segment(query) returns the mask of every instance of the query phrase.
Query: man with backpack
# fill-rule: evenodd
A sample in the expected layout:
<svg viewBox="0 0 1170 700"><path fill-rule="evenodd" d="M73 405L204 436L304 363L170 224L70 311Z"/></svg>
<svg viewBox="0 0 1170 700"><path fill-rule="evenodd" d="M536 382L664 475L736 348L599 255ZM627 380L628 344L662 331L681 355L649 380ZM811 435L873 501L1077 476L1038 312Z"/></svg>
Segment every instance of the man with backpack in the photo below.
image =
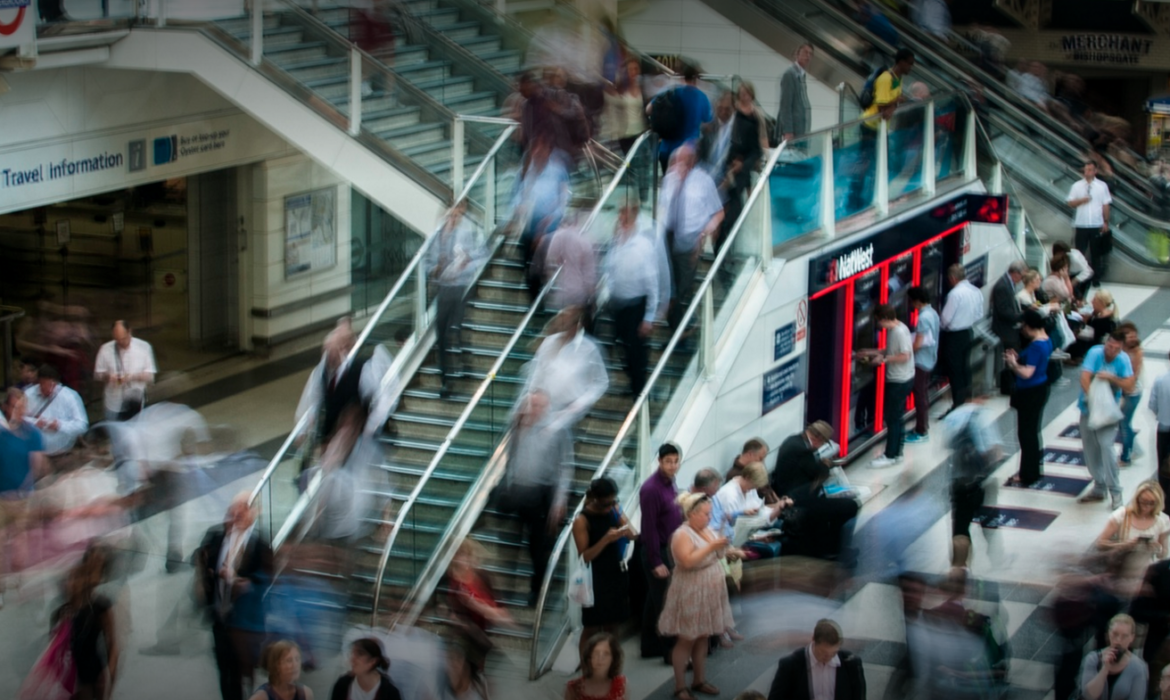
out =
<svg viewBox="0 0 1170 700"><path fill-rule="evenodd" d="M702 126L714 118L709 98L697 87L699 72L697 67L689 63L683 67L684 85L663 91L647 106L651 128L660 138L659 159L663 174L667 172L673 153L685 143L697 141Z"/></svg>
<svg viewBox="0 0 1170 700"><path fill-rule="evenodd" d="M888 121L903 99L902 90L902 80L915 65L915 57L909 49L902 48L896 53L894 66L890 68L880 67L871 74L864 85L859 98L865 120L861 125L858 164L851 186L848 207L848 214L856 213L869 206L872 195L872 181L875 168L877 141L882 120Z"/></svg>

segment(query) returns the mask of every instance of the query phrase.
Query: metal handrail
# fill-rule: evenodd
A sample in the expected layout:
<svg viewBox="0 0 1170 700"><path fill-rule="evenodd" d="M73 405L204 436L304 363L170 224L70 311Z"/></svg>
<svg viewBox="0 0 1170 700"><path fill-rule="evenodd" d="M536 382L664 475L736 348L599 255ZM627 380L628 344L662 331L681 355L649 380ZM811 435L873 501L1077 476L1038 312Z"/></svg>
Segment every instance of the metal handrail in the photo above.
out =
<svg viewBox="0 0 1170 700"><path fill-rule="evenodd" d="M683 316L643 389L619 429L612 444L592 478L600 478L610 466L644 406L649 401L656 382L665 370L668 361L681 341L685 331L702 305L700 301L714 283L716 275L729 254L749 215L762 193L769 186L769 178L763 175L758 180L746 202L740 216L726 238L708 271L707 275L692 297L693 301ZM556 564L563 552L572 530L572 522L585 506L583 500L573 512L566 527L562 529L549 558L550 565L547 569L535 608L533 641L531 646L529 676L534 677L538 666L539 638L544 609ZM774 169L778 160L789 142L785 141L773 150L761 171L768 174Z"/></svg>
<svg viewBox="0 0 1170 700"><path fill-rule="evenodd" d="M455 438L469 420L472 413L490 386L495 380L498 372L521 337L534 315L560 275L563 268L558 268L538 295L496 360L447 435L442 444L415 485L403 506L398 513L380 556L377 572L371 615L371 626L376 626L383 578L391 551L407 515L416 502L423 488L447 453Z"/></svg>

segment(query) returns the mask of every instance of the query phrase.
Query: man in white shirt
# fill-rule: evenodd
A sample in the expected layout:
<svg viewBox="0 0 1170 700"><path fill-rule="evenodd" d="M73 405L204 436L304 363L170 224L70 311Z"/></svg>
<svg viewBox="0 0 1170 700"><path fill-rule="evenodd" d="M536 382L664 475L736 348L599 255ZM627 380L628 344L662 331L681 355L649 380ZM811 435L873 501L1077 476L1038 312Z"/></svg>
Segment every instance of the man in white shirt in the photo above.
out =
<svg viewBox="0 0 1170 700"><path fill-rule="evenodd" d="M843 634L838 624L826 618L816 622L811 643L781 659L768 694L768 700L806 699L813 700L863 700L867 697L865 675L861 659L853 653L842 649Z"/></svg>
<svg viewBox="0 0 1170 700"><path fill-rule="evenodd" d="M885 366L885 398L883 405L887 433L885 454L869 464L870 468L882 468L891 466L902 461L905 422L904 417L906 402L911 390L915 374L913 343L908 327L897 318L896 310L889 303L877 306L875 316L878 326L886 332L886 346L876 357L877 363Z"/></svg>
<svg viewBox="0 0 1170 700"><path fill-rule="evenodd" d="M45 454L51 457L69 452L78 438L88 430L88 417L82 399L76 391L61 384L58 372L50 365L42 365L37 372L38 382L24 390L28 400L28 408L25 420L39 429L43 436Z"/></svg>
<svg viewBox="0 0 1170 700"><path fill-rule="evenodd" d="M630 194L621 209L612 244L604 260L603 268L609 297L606 308L614 323L616 340L625 347L625 368L634 400L640 395L645 385L649 357L646 342L653 329L653 323L659 304L659 272L654 247L646 236L640 235L637 227L640 203L635 194Z"/></svg>
<svg viewBox="0 0 1170 700"><path fill-rule="evenodd" d="M970 352L973 341L972 326L984 316L984 300L982 292L967 280L965 267L957 262L948 269L948 279L952 287L947 295L941 316L940 355L942 373L946 375L950 383L953 408L969 401L971 384Z"/></svg>
<svg viewBox="0 0 1170 700"><path fill-rule="evenodd" d="M113 324L112 340L102 345L97 354L95 365L95 379L105 384L104 395L105 416L107 421L120 421L129 419L141 411L145 403L146 388L153 383L157 371L152 348L148 342L133 337L128 323L119 319Z"/></svg>
<svg viewBox="0 0 1170 700"><path fill-rule="evenodd" d="M1091 162L1086 162L1083 167L1084 178L1073 184L1067 198L1067 204L1075 209L1074 227L1075 231L1075 247L1089 259L1091 267L1097 272L1093 284L1098 285L1106 270L1106 256L1111 245L1106 239L1109 231L1111 196L1108 186L1102 181L1096 178L1096 166Z"/></svg>
<svg viewBox="0 0 1170 700"><path fill-rule="evenodd" d="M1167 466L1167 459L1170 459L1170 372L1166 372L1157 378L1151 389L1147 407L1153 412L1157 422L1156 447L1159 468L1157 472L1159 482L1164 491L1170 487L1170 470ZM1164 511L1170 512L1170 503L1166 503Z"/></svg>
<svg viewBox="0 0 1170 700"><path fill-rule="evenodd" d="M706 241L715 235L723 218L723 206L715 183L706 172L695 167L696 155L692 146L685 145L674 151L670 170L662 182L658 212L665 230L671 261L671 274L674 285L674 298L668 317L671 329L677 329L692 299L699 257Z"/></svg>

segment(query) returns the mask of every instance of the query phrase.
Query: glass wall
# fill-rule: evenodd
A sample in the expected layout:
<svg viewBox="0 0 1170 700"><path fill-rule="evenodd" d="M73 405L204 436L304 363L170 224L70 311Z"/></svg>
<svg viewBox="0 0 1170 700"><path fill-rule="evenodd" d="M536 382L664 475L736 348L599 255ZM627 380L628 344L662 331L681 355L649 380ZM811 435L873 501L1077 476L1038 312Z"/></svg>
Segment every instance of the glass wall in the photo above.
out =
<svg viewBox="0 0 1170 700"><path fill-rule="evenodd" d="M355 313L361 315L374 309L385 297L418 250L425 239L397 218L355 190L351 196L352 218L351 261L352 307Z"/></svg>

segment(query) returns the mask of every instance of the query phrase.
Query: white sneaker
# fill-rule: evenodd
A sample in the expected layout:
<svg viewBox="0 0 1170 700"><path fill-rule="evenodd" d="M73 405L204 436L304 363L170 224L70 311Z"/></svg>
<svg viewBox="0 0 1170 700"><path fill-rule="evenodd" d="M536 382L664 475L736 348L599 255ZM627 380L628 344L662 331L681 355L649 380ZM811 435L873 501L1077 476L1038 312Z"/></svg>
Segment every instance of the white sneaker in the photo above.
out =
<svg viewBox="0 0 1170 700"><path fill-rule="evenodd" d="M903 461L902 457L891 458L886 456L882 456L875 459L869 463L868 467L874 469L888 468Z"/></svg>

